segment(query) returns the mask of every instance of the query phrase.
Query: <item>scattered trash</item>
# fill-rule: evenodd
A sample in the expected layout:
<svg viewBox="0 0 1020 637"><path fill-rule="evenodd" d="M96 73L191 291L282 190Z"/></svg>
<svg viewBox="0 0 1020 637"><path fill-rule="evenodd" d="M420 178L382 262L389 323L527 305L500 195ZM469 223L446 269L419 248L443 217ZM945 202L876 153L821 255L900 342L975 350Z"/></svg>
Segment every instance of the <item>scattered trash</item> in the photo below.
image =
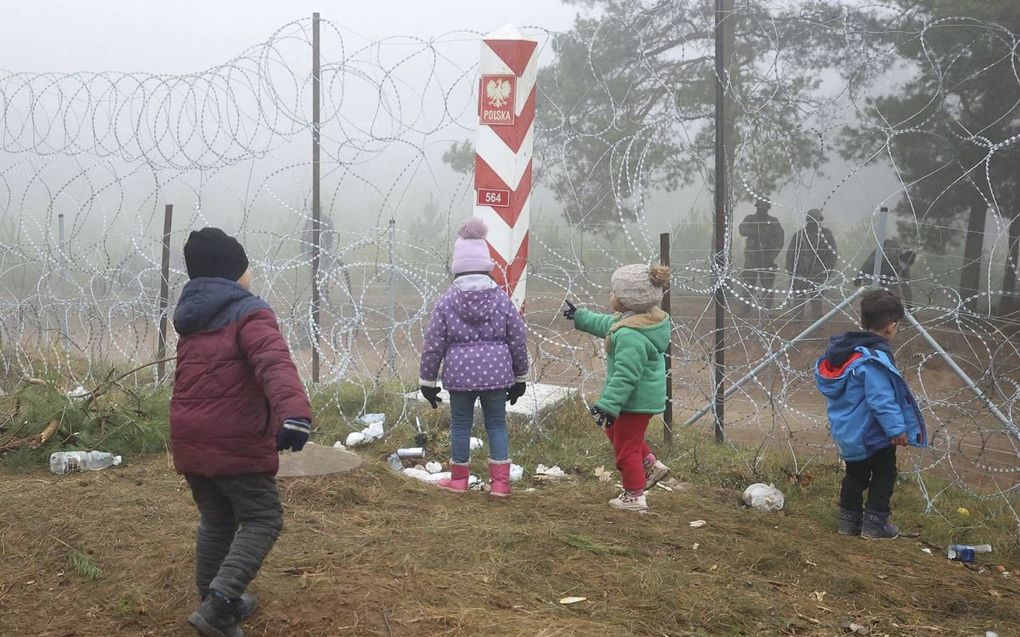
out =
<svg viewBox="0 0 1020 637"><path fill-rule="evenodd" d="M422 447L411 447L409 448L399 448L396 452L397 456L402 459L409 458L425 458L425 449Z"/></svg>
<svg viewBox="0 0 1020 637"><path fill-rule="evenodd" d="M877 577L881 580L885 580L889 577L888 576L883 574L879 574Z"/></svg>
<svg viewBox="0 0 1020 637"><path fill-rule="evenodd" d="M673 492L675 490L670 486L666 485L665 483L660 481L661 482L656 483L656 486L660 488L669 492Z"/></svg>
<svg viewBox="0 0 1020 637"><path fill-rule="evenodd" d="M987 544L973 546L967 545L952 545L948 547L947 554L948 559L968 563L973 562L977 553L988 553L992 552L992 546Z"/></svg>
<svg viewBox="0 0 1020 637"><path fill-rule="evenodd" d="M69 391L65 394L69 400L77 402L87 399L91 396L91 392L83 387L82 385L78 385L75 389Z"/></svg>
<svg viewBox="0 0 1020 637"><path fill-rule="evenodd" d="M598 466L594 471L594 475L598 478L599 482L610 482L612 479L612 475L613 475L611 471L606 470L604 466Z"/></svg>
<svg viewBox="0 0 1020 637"><path fill-rule="evenodd" d="M853 622L849 622L843 625L846 630L854 634L863 635L869 635L871 631L869 627Z"/></svg>
<svg viewBox="0 0 1020 637"><path fill-rule="evenodd" d="M958 507L957 512L960 516L965 517L969 517L970 513L968 509L964 507Z"/></svg>
<svg viewBox="0 0 1020 637"><path fill-rule="evenodd" d="M993 631L986 631L986 633L985 637L998 637L998 633L997 633Z"/></svg>
<svg viewBox="0 0 1020 637"><path fill-rule="evenodd" d="M1002 565L996 565L994 568L995 571L1000 574L1004 574L1008 572L1007 571L1006 568Z"/></svg>
<svg viewBox="0 0 1020 637"><path fill-rule="evenodd" d="M700 545L699 543L694 543L692 546L692 550L699 550L697 549L701 546Z"/></svg>
<svg viewBox="0 0 1020 637"><path fill-rule="evenodd" d="M415 421L416 426L415 441L415 446L424 448L427 444L428 438L427 434L423 427L419 417L416 416Z"/></svg>
<svg viewBox="0 0 1020 637"><path fill-rule="evenodd" d="M333 448L341 449L342 450L346 450L346 446L340 441L336 441L338 442L334 443Z"/></svg>
<svg viewBox="0 0 1020 637"><path fill-rule="evenodd" d="M743 494L743 501L745 505L757 510L769 512L776 511L783 509L785 501L783 493L771 484L767 485L763 483L756 483L747 487Z"/></svg>
<svg viewBox="0 0 1020 637"><path fill-rule="evenodd" d="M931 549L926 547L921 549L922 551L923 552L929 555L931 555L933 554Z"/></svg>
<svg viewBox="0 0 1020 637"><path fill-rule="evenodd" d="M696 529L701 528L707 525L707 522L704 520L697 520L690 522L689 527Z"/></svg>
<svg viewBox="0 0 1020 637"><path fill-rule="evenodd" d="M559 466L547 467L543 464L538 464L535 470L535 477L541 479L558 479L566 477L566 474Z"/></svg>
<svg viewBox="0 0 1020 637"><path fill-rule="evenodd" d="M442 479L452 477L449 471L443 471L435 473L430 473L426 470L415 468L406 468L401 471L404 475L429 483L435 483ZM476 476L470 474L468 483L471 488L481 485L481 480Z"/></svg>
<svg viewBox="0 0 1020 637"><path fill-rule="evenodd" d="M509 479L511 482L515 482L521 480L525 471L521 465L511 464Z"/></svg>
<svg viewBox="0 0 1020 637"><path fill-rule="evenodd" d="M812 599L818 602L822 602L827 594L827 591L814 591L811 595Z"/></svg>
<svg viewBox="0 0 1020 637"><path fill-rule="evenodd" d="M440 473L443 469L442 463L432 461L425 464L425 469L428 473L433 474Z"/></svg>
<svg viewBox="0 0 1020 637"><path fill-rule="evenodd" d="M347 447L355 446L371 442L380 438L384 435L383 427L385 420L385 414L365 414L355 421L360 424L365 426L360 432L351 432L347 437L345 443Z"/></svg>
<svg viewBox="0 0 1020 637"><path fill-rule="evenodd" d="M560 605L569 605L587 601L587 597L565 597L559 600Z"/></svg>
<svg viewBox="0 0 1020 637"><path fill-rule="evenodd" d="M122 460L121 456L99 451L73 451L69 452L58 452L51 454L49 462L51 472L58 475L81 471L96 471L105 469L109 467L121 464Z"/></svg>
<svg viewBox="0 0 1020 637"><path fill-rule="evenodd" d="M484 442L480 439L475 437L471 437L469 443L469 450L475 450L480 449L484 446Z"/></svg>
<svg viewBox="0 0 1020 637"><path fill-rule="evenodd" d="M404 471L404 467L402 461L396 453L391 453L387 459L387 463L390 469L394 471L399 473Z"/></svg>

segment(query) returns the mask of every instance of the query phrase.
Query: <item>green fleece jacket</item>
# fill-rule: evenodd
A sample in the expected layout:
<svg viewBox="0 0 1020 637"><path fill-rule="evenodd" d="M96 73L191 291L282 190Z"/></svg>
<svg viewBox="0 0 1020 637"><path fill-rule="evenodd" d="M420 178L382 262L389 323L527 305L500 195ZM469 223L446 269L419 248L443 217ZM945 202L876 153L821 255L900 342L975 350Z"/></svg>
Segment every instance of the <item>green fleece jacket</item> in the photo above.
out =
<svg viewBox="0 0 1020 637"><path fill-rule="evenodd" d="M602 314L583 309L577 309L574 322L577 329L607 340L607 358L606 381L601 395L595 406L614 417L624 413L658 414L664 412L666 401L666 373L664 357L671 335L671 323L666 314L656 308L653 312L624 318L620 315Z"/></svg>

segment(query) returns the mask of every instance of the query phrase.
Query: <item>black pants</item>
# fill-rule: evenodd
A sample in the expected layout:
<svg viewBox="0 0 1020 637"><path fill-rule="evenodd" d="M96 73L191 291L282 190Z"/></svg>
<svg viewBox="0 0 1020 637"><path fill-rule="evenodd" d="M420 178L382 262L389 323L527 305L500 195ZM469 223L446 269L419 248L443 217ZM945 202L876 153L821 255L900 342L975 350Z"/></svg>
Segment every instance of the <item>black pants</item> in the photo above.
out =
<svg viewBox="0 0 1020 637"><path fill-rule="evenodd" d="M240 598L257 573L280 533L283 522L283 510L278 494L275 476L264 474L212 478L185 476L200 514L200 520L196 537L196 580L199 596L204 598L211 588L233 599Z"/></svg>
<svg viewBox="0 0 1020 637"><path fill-rule="evenodd" d="M846 462L846 474L842 482L840 501L841 508L852 511L861 511L863 503L863 492L868 489L868 495L866 508L871 511L885 514L890 512L890 502L897 476L896 459L896 447L890 446L874 453L873 455L862 461Z"/></svg>

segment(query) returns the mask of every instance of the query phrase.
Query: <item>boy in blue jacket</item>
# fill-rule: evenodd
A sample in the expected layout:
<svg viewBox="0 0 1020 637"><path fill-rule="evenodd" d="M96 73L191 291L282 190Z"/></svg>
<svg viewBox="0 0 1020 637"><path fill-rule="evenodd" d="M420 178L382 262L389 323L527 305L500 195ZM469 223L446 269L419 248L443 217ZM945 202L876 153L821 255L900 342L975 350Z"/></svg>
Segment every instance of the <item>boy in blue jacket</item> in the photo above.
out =
<svg viewBox="0 0 1020 637"><path fill-rule="evenodd" d="M898 537L898 529L890 520L890 501L897 477L896 447L910 445L923 448L928 443L924 419L903 377L895 364L890 344L905 313L902 301L888 290L873 290L863 296L860 306L862 332L853 331L831 338L825 355L818 360L815 371L818 389L827 398L827 410L833 438L846 465L846 473L841 487L838 532L845 535L858 535L871 539L887 539ZM866 507L863 502L865 489L868 493Z"/></svg>

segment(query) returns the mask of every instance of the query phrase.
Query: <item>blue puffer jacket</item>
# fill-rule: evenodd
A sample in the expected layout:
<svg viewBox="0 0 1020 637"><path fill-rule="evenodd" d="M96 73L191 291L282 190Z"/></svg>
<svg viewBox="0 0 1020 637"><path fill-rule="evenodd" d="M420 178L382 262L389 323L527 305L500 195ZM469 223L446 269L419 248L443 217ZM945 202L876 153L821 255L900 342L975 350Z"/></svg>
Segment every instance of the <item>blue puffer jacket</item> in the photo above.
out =
<svg viewBox="0 0 1020 637"><path fill-rule="evenodd" d="M861 461L890 445L890 439L906 432L908 444L917 447L927 447L927 432L923 416L910 390L894 362L885 343L876 348L854 343L868 340L863 333L849 333L832 339L829 352L817 361L815 372L817 388L828 400L828 414L832 435L844 461Z"/></svg>

